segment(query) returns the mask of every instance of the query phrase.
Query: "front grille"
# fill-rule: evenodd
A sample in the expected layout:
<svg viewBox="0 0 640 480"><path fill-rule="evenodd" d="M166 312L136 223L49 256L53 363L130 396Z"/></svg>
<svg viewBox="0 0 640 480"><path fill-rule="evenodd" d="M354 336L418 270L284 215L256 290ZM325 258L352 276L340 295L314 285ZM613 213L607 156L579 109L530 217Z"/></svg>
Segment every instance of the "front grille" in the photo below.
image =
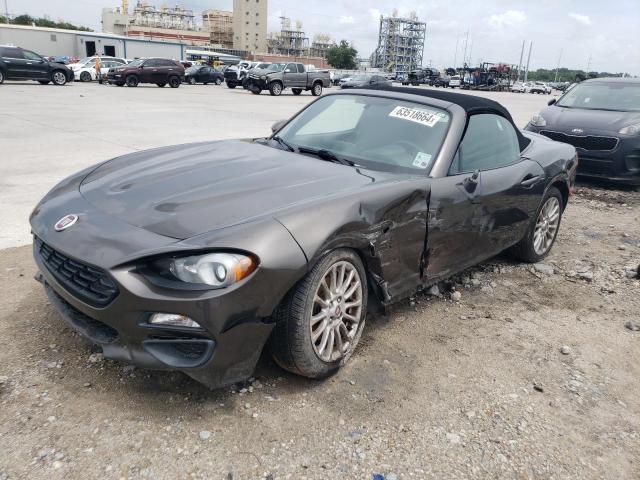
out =
<svg viewBox="0 0 640 480"><path fill-rule="evenodd" d="M615 175L612 164L612 161L607 159L599 159L587 158L583 156L579 158L578 170L578 174L584 174L610 177Z"/></svg>
<svg viewBox="0 0 640 480"><path fill-rule="evenodd" d="M48 270L67 291L84 302L95 307L104 307L113 301L118 294L118 287L105 271L70 258L52 248L37 237L34 236L35 250Z"/></svg>
<svg viewBox="0 0 640 480"><path fill-rule="evenodd" d="M228 71L224 73L224 75L225 79L229 79L236 80L237 78L236 72L230 71Z"/></svg>
<svg viewBox="0 0 640 480"><path fill-rule="evenodd" d="M560 142L567 143L583 150L600 151L607 151L614 150L617 146L619 139L614 137L598 136L588 135L584 136L570 135L560 132L542 130L539 133L553 140Z"/></svg>

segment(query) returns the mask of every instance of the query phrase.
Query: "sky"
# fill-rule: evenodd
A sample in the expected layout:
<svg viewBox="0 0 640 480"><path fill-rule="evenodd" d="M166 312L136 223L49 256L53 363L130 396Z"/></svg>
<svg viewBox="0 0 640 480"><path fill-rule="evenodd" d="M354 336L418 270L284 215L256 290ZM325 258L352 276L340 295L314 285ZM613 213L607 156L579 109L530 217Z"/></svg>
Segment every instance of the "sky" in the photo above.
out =
<svg viewBox="0 0 640 480"><path fill-rule="evenodd" d="M376 49L380 15L390 15L396 8L401 16L415 11L420 19L428 24L423 64L443 68L453 65L454 59L461 65L465 44L472 66L482 61L518 64L523 41L526 45L523 62L526 63L529 44L533 41L530 69L555 68L560 60L560 66L593 71L624 72L640 76L640 0L514 0L379 0L375 2L368 0L269 0L269 31L279 30L282 15L301 21L308 36L312 38L316 33L328 33L337 41L344 39L352 43L362 57L367 57ZM54 20L62 19L100 31L101 8L120 6L119 0L6 0L11 14L27 13L33 16L47 15ZM232 0L148 0L149 4L177 3L198 13L205 9L232 9ZM136 0L129 0L131 9ZM465 43L467 30L469 41Z"/></svg>

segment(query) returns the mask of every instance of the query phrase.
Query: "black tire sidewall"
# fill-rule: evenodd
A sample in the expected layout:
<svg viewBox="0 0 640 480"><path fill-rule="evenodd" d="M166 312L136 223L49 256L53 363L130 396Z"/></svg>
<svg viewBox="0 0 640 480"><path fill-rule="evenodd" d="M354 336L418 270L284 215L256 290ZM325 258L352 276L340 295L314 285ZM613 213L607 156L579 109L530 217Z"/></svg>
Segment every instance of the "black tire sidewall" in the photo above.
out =
<svg viewBox="0 0 640 480"><path fill-rule="evenodd" d="M67 83L67 79L65 73L59 70L56 70L51 73L51 80L54 85L58 86L62 86L66 84ZM64 81L59 83L60 82L56 82L55 78L59 73L63 75L64 79Z"/></svg>
<svg viewBox="0 0 640 480"><path fill-rule="evenodd" d="M276 96L280 96L282 92L282 87L280 83L279 82L275 82L270 85L269 90L271 95Z"/></svg>
<svg viewBox="0 0 640 480"><path fill-rule="evenodd" d="M169 79L169 86L172 88L177 88L180 86L181 82L179 78L177 77L172 77L170 78Z"/></svg>
<svg viewBox="0 0 640 480"><path fill-rule="evenodd" d="M556 242L557 236L561 226L564 209L564 200L562 194L557 188L552 186L545 193L530 224L526 234L522 241L514 247L517 259L531 263L536 263L548 256ZM548 199L554 196L559 200L560 210L558 223L553 240L549 248L544 254L540 255L535 252L534 245L534 233L538 218L543 207Z"/></svg>
<svg viewBox="0 0 640 480"><path fill-rule="evenodd" d="M315 96L320 96L322 93L322 86L319 82L312 87L312 95Z"/></svg>
<svg viewBox="0 0 640 480"><path fill-rule="evenodd" d="M318 261L314 267L301 282L296 285L285 300L288 305L286 309L289 314L289 318L281 319L273 335L284 335L288 338L275 339L281 343L291 346L288 350L291 354L290 362L294 365L287 365L272 348L276 361L285 368L311 378L323 378L333 373L348 361L358 346L366 321L368 290L366 271L359 256L351 249L338 249L328 253ZM311 338L310 322L315 294L321 279L330 266L341 261L348 261L355 267L360 277L362 288L362 313L360 322L349 351L341 358L333 362L325 362L318 357L314 350Z"/></svg>
<svg viewBox="0 0 640 480"><path fill-rule="evenodd" d="M126 83L127 87L137 87L138 83L139 83L138 78L134 75L128 75L125 80L125 85Z"/></svg>
<svg viewBox="0 0 640 480"><path fill-rule="evenodd" d="M0 70L0 84L3 84L5 79L5 75L3 71Z"/></svg>

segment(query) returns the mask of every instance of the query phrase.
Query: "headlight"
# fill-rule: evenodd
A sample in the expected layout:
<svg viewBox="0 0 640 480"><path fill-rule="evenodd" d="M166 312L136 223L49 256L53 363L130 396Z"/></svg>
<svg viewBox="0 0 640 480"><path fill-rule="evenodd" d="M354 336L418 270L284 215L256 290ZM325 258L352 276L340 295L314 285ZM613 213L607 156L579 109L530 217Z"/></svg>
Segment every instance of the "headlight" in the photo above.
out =
<svg viewBox="0 0 640 480"><path fill-rule="evenodd" d="M260 77L261 80L265 80L268 78L266 77L268 76L264 75Z"/></svg>
<svg viewBox="0 0 640 480"><path fill-rule="evenodd" d="M638 123L621 128L618 132L619 134L628 135L635 135L640 134L640 123Z"/></svg>
<svg viewBox="0 0 640 480"><path fill-rule="evenodd" d="M255 271L258 265L257 259L251 256L233 253L213 253L209 254L172 259L169 265L169 270L174 277L186 283L195 284L204 284L219 288L227 287L245 278Z"/></svg>
<svg viewBox="0 0 640 480"><path fill-rule="evenodd" d="M547 124L544 118L538 112L531 117L530 121L531 125L539 127L543 127L547 125Z"/></svg>

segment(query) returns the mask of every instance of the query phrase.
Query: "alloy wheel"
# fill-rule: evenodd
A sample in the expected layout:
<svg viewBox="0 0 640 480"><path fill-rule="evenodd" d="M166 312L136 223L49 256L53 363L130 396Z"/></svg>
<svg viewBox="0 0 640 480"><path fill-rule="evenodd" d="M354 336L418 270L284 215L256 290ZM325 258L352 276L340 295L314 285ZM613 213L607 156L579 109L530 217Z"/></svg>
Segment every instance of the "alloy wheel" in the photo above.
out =
<svg viewBox="0 0 640 480"><path fill-rule="evenodd" d="M540 211L535 227L533 237L533 244L534 250L537 255L544 255L551 247L554 241L560 220L560 203L557 197L553 196L548 198Z"/></svg>
<svg viewBox="0 0 640 480"><path fill-rule="evenodd" d="M347 354L353 343L362 319L363 289L360 276L355 266L347 261L340 261L333 264L324 274L314 296L310 322L311 338L314 351L319 358L326 362L335 362Z"/></svg>
<svg viewBox="0 0 640 480"><path fill-rule="evenodd" d="M53 73L52 79L54 84L59 85L64 85L66 82L66 77L64 73L60 71L58 71Z"/></svg>

